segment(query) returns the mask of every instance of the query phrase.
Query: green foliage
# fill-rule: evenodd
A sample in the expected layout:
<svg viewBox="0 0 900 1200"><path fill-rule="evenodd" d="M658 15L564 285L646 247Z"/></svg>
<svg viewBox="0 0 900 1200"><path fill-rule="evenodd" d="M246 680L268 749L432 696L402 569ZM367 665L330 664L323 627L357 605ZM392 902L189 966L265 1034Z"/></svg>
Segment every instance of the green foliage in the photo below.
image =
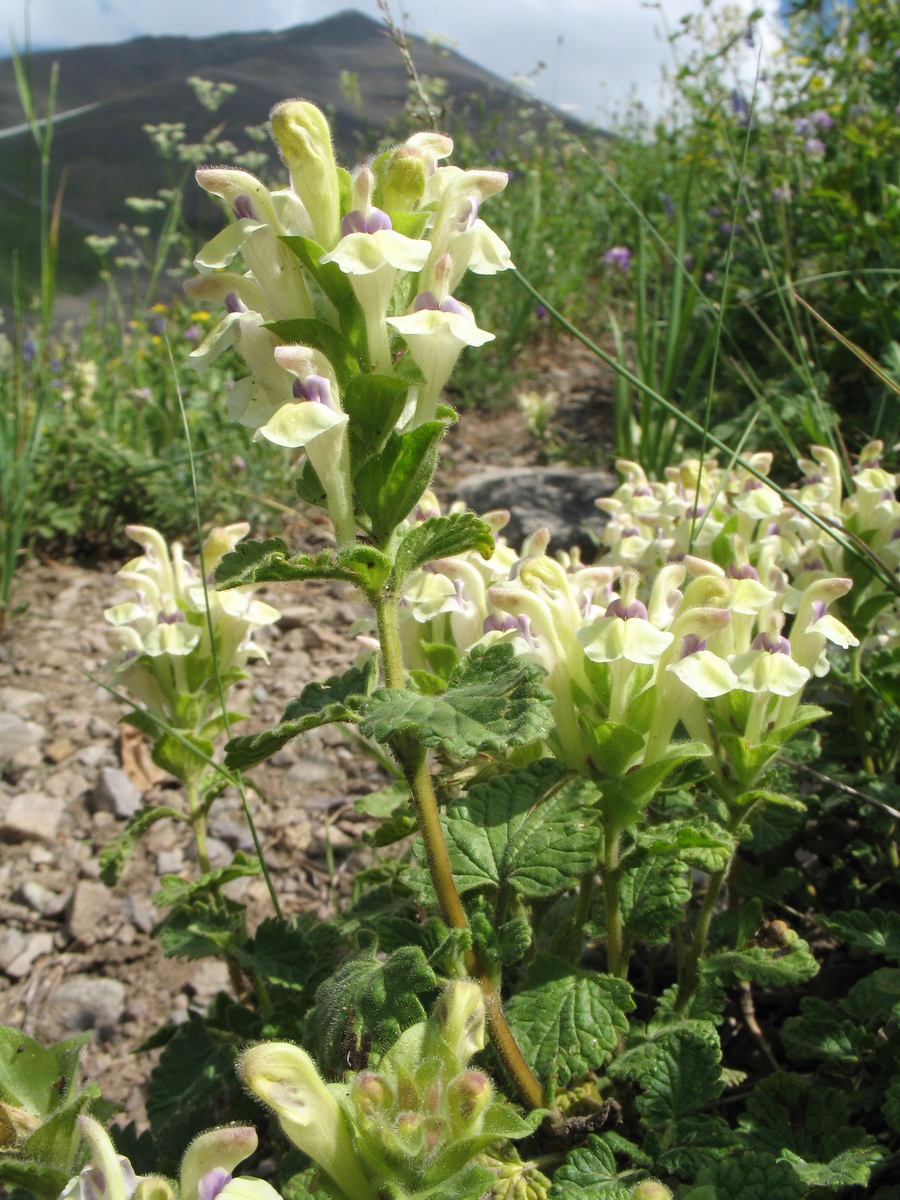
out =
<svg viewBox="0 0 900 1200"><path fill-rule="evenodd" d="M645 1172L630 1170L618 1172L614 1154L608 1145L595 1134L588 1138L584 1147L573 1150L568 1155L565 1162L554 1175L553 1183L546 1200L579 1200L586 1195L595 1196L600 1200L630 1200L634 1186L645 1176Z"/></svg>
<svg viewBox="0 0 900 1200"><path fill-rule="evenodd" d="M364 707L372 676L371 666L352 668L342 676L332 676L323 683L311 683L306 686L299 697L291 701L286 708L281 721L274 729L232 739L226 747L226 766L241 770L262 762L299 734L325 724L354 721Z"/></svg>
<svg viewBox="0 0 900 1200"><path fill-rule="evenodd" d="M487 783L473 786L464 798L448 807L446 820L448 849L460 893L486 889L492 893L507 889L524 898L549 897L570 886L593 866L598 836L596 825L596 792L587 781L571 778L558 762L545 758L525 768L495 777Z"/></svg>
<svg viewBox="0 0 900 1200"><path fill-rule="evenodd" d="M600 1071L616 1050L618 1038L627 1028L626 1014L633 1006L630 987L625 981L593 972L573 970L568 963L549 955L541 955L530 967L521 989L513 997L508 1007L509 1020L523 1049L540 1077L554 1080L562 1086L589 1071Z"/></svg>
<svg viewBox="0 0 900 1200"><path fill-rule="evenodd" d="M501 752L513 746L526 745L539 740L551 726L550 694L539 682L541 671L533 665L516 657L512 646L477 647L451 673L446 691L436 697L385 688L374 692L360 723L360 733L383 743L396 734L412 733L423 746L441 748L456 758L467 759L480 752Z"/></svg>

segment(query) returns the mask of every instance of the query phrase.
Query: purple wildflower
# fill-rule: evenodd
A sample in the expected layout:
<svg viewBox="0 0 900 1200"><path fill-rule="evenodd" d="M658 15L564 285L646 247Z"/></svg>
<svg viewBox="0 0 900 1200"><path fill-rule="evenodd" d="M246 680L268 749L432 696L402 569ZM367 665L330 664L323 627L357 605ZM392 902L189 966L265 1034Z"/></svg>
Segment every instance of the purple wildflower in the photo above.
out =
<svg viewBox="0 0 900 1200"><path fill-rule="evenodd" d="M630 248L623 246L613 246L603 256L603 262L616 268L624 272L629 270L631 266L632 254Z"/></svg>
<svg viewBox="0 0 900 1200"><path fill-rule="evenodd" d="M342 219L340 229L342 238L352 233L364 233L373 234L380 231L392 229L392 223L387 213L377 207L372 207L368 214L363 214L361 210L355 210L349 213Z"/></svg>
<svg viewBox="0 0 900 1200"><path fill-rule="evenodd" d="M804 144L804 150L807 154L814 155L823 154L826 148L824 143L818 138L812 137L808 137Z"/></svg>

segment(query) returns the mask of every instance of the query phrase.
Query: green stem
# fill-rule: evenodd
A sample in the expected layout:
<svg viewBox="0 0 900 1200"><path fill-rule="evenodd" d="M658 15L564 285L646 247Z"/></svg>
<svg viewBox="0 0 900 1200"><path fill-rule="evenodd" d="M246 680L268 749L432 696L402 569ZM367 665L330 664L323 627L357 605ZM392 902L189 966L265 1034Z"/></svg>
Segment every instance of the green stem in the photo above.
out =
<svg viewBox="0 0 900 1200"><path fill-rule="evenodd" d="M852 711L862 766L868 774L872 775L876 774L874 759L870 749L867 734L867 724L865 708L865 691L862 681L861 660L862 644L854 652L852 658Z"/></svg>
<svg viewBox="0 0 900 1200"><path fill-rule="evenodd" d="M680 1015L684 1014L699 982L699 965L705 949L714 909L732 867L736 853L735 848L722 870L710 876L708 887L699 911L696 927L684 960L673 1010ZM738 813L728 823L727 828L729 832L735 835L749 813Z"/></svg>
<svg viewBox="0 0 900 1200"><path fill-rule="evenodd" d="M409 734L395 734L390 743L409 786L430 873L443 920L453 929L468 930L467 917L454 880L425 749ZM478 982L483 994L488 1030L496 1050L525 1103L531 1108L541 1107L544 1102L543 1089L525 1060L504 1014L500 995L477 948L473 947L465 953L466 971ZM384 664L385 682L388 687L403 688L405 683L395 601L392 596L373 597Z"/></svg>
<svg viewBox="0 0 900 1200"><path fill-rule="evenodd" d="M190 816L190 822L195 842L198 864L202 875L207 873L211 870L207 839L207 818L206 811L200 802L195 778L185 779L185 786Z"/></svg>
<svg viewBox="0 0 900 1200"><path fill-rule="evenodd" d="M619 889L620 876L619 867L619 853L620 831L610 825L606 831L604 853L604 862L602 870L607 932L607 968L609 973L623 979L628 971L624 953L624 936Z"/></svg>

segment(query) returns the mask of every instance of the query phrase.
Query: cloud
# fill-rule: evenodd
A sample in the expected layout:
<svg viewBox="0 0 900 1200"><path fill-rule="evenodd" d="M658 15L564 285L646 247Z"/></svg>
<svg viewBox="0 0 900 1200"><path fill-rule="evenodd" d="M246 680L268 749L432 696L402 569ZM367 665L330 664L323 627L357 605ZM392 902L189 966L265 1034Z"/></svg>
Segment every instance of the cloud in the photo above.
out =
<svg viewBox="0 0 900 1200"><path fill-rule="evenodd" d="M660 9L635 0L458 0L393 0L394 12L408 12L407 28L412 34L445 34L462 54L505 79L534 73L536 95L554 104L577 106L578 114L603 123L633 95L655 113L661 111L661 70L673 61L665 30L677 28L682 15L697 11L700 0L664 0ZM355 8L378 20L380 16L375 0L257 0L251 5L234 0L61 0L31 0L27 7L31 45L52 48L121 41L140 35L210 36L219 33L283 28L316 20L345 8ZM20 46L25 40L25 0L0 0L0 52L4 52L5 32L10 30ZM777 0L766 0L771 13L777 9ZM741 0L741 7L749 12L751 0Z"/></svg>

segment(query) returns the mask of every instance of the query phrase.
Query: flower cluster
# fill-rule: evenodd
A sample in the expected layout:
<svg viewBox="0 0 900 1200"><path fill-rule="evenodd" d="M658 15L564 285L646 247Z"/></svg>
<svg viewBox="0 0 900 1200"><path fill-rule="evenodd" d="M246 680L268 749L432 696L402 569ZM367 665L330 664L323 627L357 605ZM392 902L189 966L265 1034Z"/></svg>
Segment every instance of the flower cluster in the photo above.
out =
<svg viewBox="0 0 900 1200"><path fill-rule="evenodd" d="M290 100L276 106L271 115L272 131L291 179L287 187L271 191L246 170L205 167L196 173L200 186L223 200L234 220L198 254L195 263L201 274L184 285L194 299L222 303L227 313L190 357L196 366L203 366L229 346L234 346L251 372L229 392L229 415L276 445L304 449L323 487L339 544L353 539L355 532L345 390L359 373L393 377L408 356L416 385L400 421L408 430L434 418L440 393L464 345L479 346L494 336L478 327L472 310L452 296L465 270L487 275L512 266L507 246L479 217L480 205L507 185L504 171L462 169L440 163L453 151L452 139L437 133L421 132L349 175L336 165L330 131L324 115L308 101ZM239 272L231 266L239 254L246 270ZM412 377L407 362L401 375Z"/></svg>
<svg viewBox="0 0 900 1200"><path fill-rule="evenodd" d="M727 564L678 548L690 536L683 498L661 497L635 478L636 469L610 505L618 514L625 494L639 511L654 500L657 519L662 515L668 536L660 539L652 528L653 554L640 528L619 528L616 548L595 565L587 566L566 555L561 562L546 555L547 534L532 537L518 556L502 543L487 563L473 553L429 564L410 578L405 589L404 638L422 667L442 642L460 651L502 640L541 666L555 698L555 752L574 769L603 783L606 795L610 777L622 779L639 766L650 768L680 752L671 742L680 724L700 746L698 753L714 755L713 769L749 787L752 777L724 766L736 736L751 747L765 743L794 720L805 683L828 670L825 645L856 646L856 638L827 608L850 590L851 582L824 569L806 574L793 588L772 555L752 566L739 533L732 533ZM750 534L771 516L768 489L736 490L733 526ZM721 516L705 529L706 549L725 527ZM489 514L487 520L500 529L506 514ZM695 509L697 478L690 502ZM673 495L685 486L675 481Z"/></svg>
<svg viewBox="0 0 900 1200"><path fill-rule="evenodd" d="M80 1174L72 1179L61 1194L60 1200L281 1200L271 1185L257 1178L245 1177L232 1178L233 1169L256 1150L259 1139L251 1127L232 1126L211 1130L195 1139L184 1154L177 1186L161 1177L137 1177L129 1160L117 1153L106 1130L93 1118L81 1116L78 1123L90 1149L90 1161Z"/></svg>
<svg viewBox="0 0 900 1200"><path fill-rule="evenodd" d="M244 1052L239 1068L246 1085L274 1110L287 1137L313 1159L345 1196L354 1200L374 1200L387 1180L394 1196L414 1195L443 1183L452 1191L452 1178L497 1139L524 1136L530 1128L495 1096L492 1082L482 1071L468 1068L469 1059L485 1045L485 1008L480 988L473 982L455 981L446 988L429 1019L407 1029L381 1059L377 1071L365 1070L341 1084L325 1084L307 1052L289 1043L263 1043Z"/></svg>
<svg viewBox="0 0 900 1200"><path fill-rule="evenodd" d="M114 627L113 638L119 650L110 663L117 680L157 718L180 729L202 732L207 738L219 730L213 727L220 718L209 716L219 703L219 680L225 690L245 676L244 668L251 657L265 657L265 652L251 640L254 631L279 619L279 612L244 589L219 592L204 587L203 579L250 529L246 522L212 530L206 542L197 567L186 559L178 542L170 547L156 529L130 525L125 531L142 546L143 554L128 562L117 575L118 581L134 593L134 597L105 610L104 617Z"/></svg>
<svg viewBox="0 0 900 1200"><path fill-rule="evenodd" d="M897 477L880 467L884 444L875 440L862 448L852 469L846 491L840 460L832 449L813 445L810 458L799 461L805 476L798 486L786 490L787 499L741 468L724 470L713 460L688 460L668 469L664 481L652 483L636 463L620 461L617 465L625 480L611 497L596 502L610 516L604 539L609 549L600 561L651 569L689 552L713 555L723 568L753 570L768 587L781 594L784 611L796 612L802 592L814 581L852 574L853 566L843 546L828 530L847 534L866 543L889 572L896 573L900 565L900 502L896 497ZM895 605L884 610L874 627L876 643L895 645L900 637L900 612ZM854 610L881 587L872 579L854 590ZM764 476L771 468L772 455L761 453L752 456L749 463ZM795 502L819 519L820 525L795 506Z"/></svg>

